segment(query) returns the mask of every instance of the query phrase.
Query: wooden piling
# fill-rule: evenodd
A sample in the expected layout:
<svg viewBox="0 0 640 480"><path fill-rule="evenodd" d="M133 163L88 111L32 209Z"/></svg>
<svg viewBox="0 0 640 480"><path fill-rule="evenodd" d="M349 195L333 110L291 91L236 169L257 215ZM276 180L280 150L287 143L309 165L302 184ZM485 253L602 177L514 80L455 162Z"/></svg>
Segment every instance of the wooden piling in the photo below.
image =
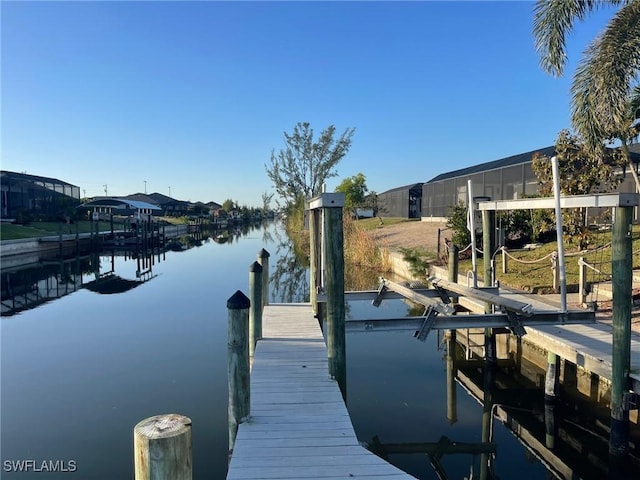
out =
<svg viewBox="0 0 640 480"><path fill-rule="evenodd" d="M457 387L455 379L456 377L455 354L456 346L456 330L448 330L445 332L446 350L446 370L447 392L447 421L452 425L457 422Z"/></svg>
<svg viewBox="0 0 640 480"><path fill-rule="evenodd" d="M316 209L309 209L310 256L310 301L314 312L317 316L319 312L319 306L317 300L318 291L321 287L320 264L321 266L321 253L320 248L321 242L320 237L321 233L320 222L320 211Z"/></svg>
<svg viewBox="0 0 640 480"><path fill-rule="evenodd" d="M587 264L584 257L580 257L578 261L579 273L579 292L580 302L582 306L586 306L587 293L588 289L587 280Z"/></svg>
<svg viewBox="0 0 640 480"><path fill-rule="evenodd" d="M545 378L545 400L555 400L558 393L559 371L558 365L559 357L550 350L547 354L547 366Z"/></svg>
<svg viewBox="0 0 640 480"><path fill-rule="evenodd" d="M453 283L457 283L458 279L459 267L459 250L457 246L452 242L448 244L448 280ZM451 299L453 303L457 303L459 297L452 297Z"/></svg>
<svg viewBox="0 0 640 480"><path fill-rule="evenodd" d="M553 449L555 445L556 428L555 427L555 408L559 387L559 356L550 351L547 354L547 366L545 378L545 385L544 402L545 408L544 412L545 426L545 444L548 449Z"/></svg>
<svg viewBox="0 0 640 480"><path fill-rule="evenodd" d="M491 258L495 242L495 231L494 227L495 217L495 211L482 210L482 216L483 248L483 262L484 270L483 275L485 287L492 286L493 271ZM492 366L496 364L496 340L492 328L485 328L485 355L486 359ZM485 313L489 314L493 312L493 304L490 302L485 302Z"/></svg>
<svg viewBox="0 0 640 480"><path fill-rule="evenodd" d="M325 266L326 272L327 308L327 344L329 360L329 374L338 382L344 399L346 400L346 345L345 322L344 271L343 228L343 214L342 207L338 208L326 208L324 214L324 224L326 255L327 256Z"/></svg>
<svg viewBox="0 0 640 480"><path fill-rule="evenodd" d="M270 253L266 249L262 248L257 255L258 262L262 267L262 307L263 307L269 304L269 261Z"/></svg>
<svg viewBox="0 0 640 480"><path fill-rule="evenodd" d="M487 287L493 286L493 275L492 254L495 247L495 211L483 210L482 215L483 245L484 282L484 286Z"/></svg>
<svg viewBox="0 0 640 480"><path fill-rule="evenodd" d="M134 464L135 480L192 480L192 444L191 421L188 417L176 414L168 414L150 417L138 423L134 428Z"/></svg>
<svg viewBox="0 0 640 480"><path fill-rule="evenodd" d="M508 261L507 248L503 245L501 249L502 257L502 273L507 275L508 271Z"/></svg>
<svg viewBox="0 0 640 480"><path fill-rule="evenodd" d="M250 293L249 326L249 356L253 359L256 343L262 337L262 313L263 309L262 304L262 278L263 268L256 260L249 268L249 289Z"/></svg>
<svg viewBox="0 0 640 480"><path fill-rule="evenodd" d="M250 393L249 340L248 334L249 324L249 314L250 300L239 290L227 300L228 318L228 405L229 455L233 450L239 424L247 420L250 413Z"/></svg>
<svg viewBox="0 0 640 480"><path fill-rule="evenodd" d="M553 278L553 289L554 293L560 293L560 268L558 258L559 258L557 252L552 252L551 262L552 266Z"/></svg>
<svg viewBox="0 0 640 480"><path fill-rule="evenodd" d="M448 262L448 280L451 282L457 283L458 279L459 265L458 253L459 249L452 241L448 246L448 253L449 257Z"/></svg>
<svg viewBox="0 0 640 480"><path fill-rule="evenodd" d="M346 346L345 323L344 270L343 208L346 195L342 193L324 193L309 201L309 209L321 209L322 221L322 241L324 245L325 265L325 288L327 297L326 309L323 313L326 317L326 331L329 375L337 381L344 400L347 396L346 383Z"/></svg>
<svg viewBox="0 0 640 480"><path fill-rule="evenodd" d="M613 317L612 379L611 392L611 427L609 445L609 452L614 461L620 460L628 455L629 421L629 413L625 398L629 391L630 350L631 328L632 282L632 241L631 237L632 207L616 207L615 218L612 234L612 259Z"/></svg>

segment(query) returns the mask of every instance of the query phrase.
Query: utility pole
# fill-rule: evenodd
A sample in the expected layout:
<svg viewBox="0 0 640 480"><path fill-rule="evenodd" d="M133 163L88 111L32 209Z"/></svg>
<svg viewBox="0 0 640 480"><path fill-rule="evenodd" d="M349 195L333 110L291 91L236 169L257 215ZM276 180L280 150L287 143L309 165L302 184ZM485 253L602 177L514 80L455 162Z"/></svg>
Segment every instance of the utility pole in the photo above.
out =
<svg viewBox="0 0 640 480"><path fill-rule="evenodd" d="M169 191L169 197L171 197L171 186L168 187Z"/></svg>
<svg viewBox="0 0 640 480"><path fill-rule="evenodd" d="M103 186L104 188L105 196L108 196L108 188L107 184L104 184Z"/></svg>
<svg viewBox="0 0 640 480"><path fill-rule="evenodd" d="M145 187L144 188L144 192L146 196L147 193L147 182L145 179L144 183Z"/></svg>

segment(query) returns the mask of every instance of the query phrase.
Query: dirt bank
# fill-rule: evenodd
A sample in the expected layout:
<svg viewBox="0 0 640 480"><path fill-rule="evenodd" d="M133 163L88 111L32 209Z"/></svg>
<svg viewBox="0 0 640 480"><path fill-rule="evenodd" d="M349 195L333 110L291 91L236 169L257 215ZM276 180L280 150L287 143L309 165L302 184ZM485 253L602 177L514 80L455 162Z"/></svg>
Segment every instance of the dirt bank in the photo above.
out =
<svg viewBox="0 0 640 480"><path fill-rule="evenodd" d="M443 223L436 223L416 221L387 225L383 225L371 232L376 244L397 252L401 248L422 248L428 251L437 252L437 243L438 229L444 230L447 226ZM442 239L451 233L447 230L441 233Z"/></svg>

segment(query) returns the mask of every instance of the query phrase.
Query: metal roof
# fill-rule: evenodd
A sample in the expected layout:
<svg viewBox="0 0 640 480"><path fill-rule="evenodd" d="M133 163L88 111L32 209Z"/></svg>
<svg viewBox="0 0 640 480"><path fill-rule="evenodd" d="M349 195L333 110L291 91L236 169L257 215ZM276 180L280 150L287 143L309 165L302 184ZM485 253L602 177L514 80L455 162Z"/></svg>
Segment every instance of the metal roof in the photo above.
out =
<svg viewBox="0 0 640 480"><path fill-rule="evenodd" d="M542 148L497 160L480 164L465 168L440 174L425 183L431 183L458 177L465 177L474 174L520 164L530 163L534 154L539 153L548 157L555 155L555 145ZM640 142L629 146L632 162L636 164L640 163Z"/></svg>
<svg viewBox="0 0 640 480"><path fill-rule="evenodd" d="M422 191L422 188L423 182L418 182L420 183L416 183L403 186L394 188L381 193L378 195L382 195L398 191L406 191L417 190Z"/></svg>
<svg viewBox="0 0 640 480"><path fill-rule="evenodd" d="M437 176L427 182L430 183L457 177L469 176L473 174L505 167L526 163L530 163L533 155L537 153L548 156L553 156L555 153L555 146L549 146L543 148L493 161L484 163L461 169L444 173Z"/></svg>
<svg viewBox="0 0 640 480"><path fill-rule="evenodd" d="M39 176L23 173L1 170L0 175L3 177L2 180L3 183L9 180L23 180L37 182L42 182L63 185L69 186L73 187L78 188L77 186L67 182L60 180L56 178Z"/></svg>

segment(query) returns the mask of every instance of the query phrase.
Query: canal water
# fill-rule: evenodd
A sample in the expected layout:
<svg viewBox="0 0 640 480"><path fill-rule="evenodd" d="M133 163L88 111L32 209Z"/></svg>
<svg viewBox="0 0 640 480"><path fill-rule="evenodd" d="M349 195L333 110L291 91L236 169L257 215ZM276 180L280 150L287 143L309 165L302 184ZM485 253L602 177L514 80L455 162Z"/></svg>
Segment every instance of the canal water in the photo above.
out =
<svg viewBox="0 0 640 480"><path fill-rule="evenodd" d="M238 289L248 294L249 267L263 247L270 252L271 302L305 301L308 290L308 272L295 258L292 246L281 227L274 222L246 228L221 239L207 237L184 251L170 251L155 257L152 264L144 265L128 255L101 254L98 277L123 279L104 289L96 279L97 261L85 268L78 288L41 305L1 318L1 454L3 479L133 479L133 426L143 418L164 413L180 413L193 419L193 466L195 479L224 479L227 462L226 300ZM477 478L488 457L478 452L478 445L483 445L483 407L472 385L474 376L482 386L482 365L466 362L466 374L453 385L456 407L455 416L447 408L446 348L442 336L433 331L423 344L407 332L349 333L347 337L348 406L359 440L419 479ZM495 478L545 479L559 468L541 459L497 418L490 421L491 439L497 451L488 458ZM533 388L523 394L540 402L501 399L503 409L524 413L516 423L535 431L542 413L542 391ZM411 307L401 301L386 301L376 310L366 302L351 302L346 311L353 318L408 315ZM56 466L57 472L40 472L43 463ZM595 469L581 478L603 478ZM458 453L452 453L451 443L459 443ZM456 357L465 356L457 346ZM590 456L600 447L590 447Z"/></svg>

